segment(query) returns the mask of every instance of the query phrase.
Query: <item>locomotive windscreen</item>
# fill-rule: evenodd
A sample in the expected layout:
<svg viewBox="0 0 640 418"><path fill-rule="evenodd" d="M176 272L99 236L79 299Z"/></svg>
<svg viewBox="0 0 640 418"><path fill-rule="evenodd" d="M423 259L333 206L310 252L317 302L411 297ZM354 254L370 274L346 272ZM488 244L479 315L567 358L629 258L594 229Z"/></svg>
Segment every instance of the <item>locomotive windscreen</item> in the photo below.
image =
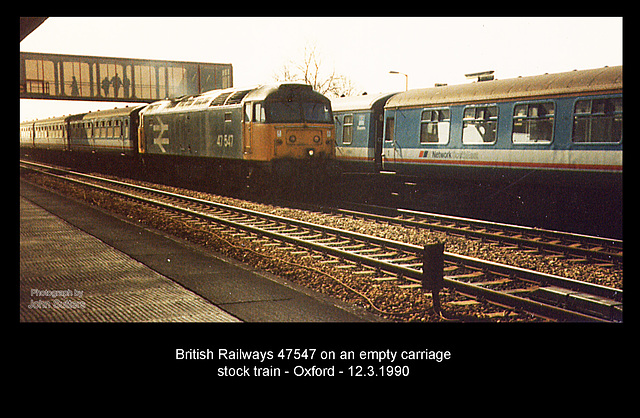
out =
<svg viewBox="0 0 640 418"><path fill-rule="evenodd" d="M298 123L302 122L313 123L331 123L332 119L331 110L329 104L318 102L280 101L266 103L267 122L274 123Z"/></svg>
<svg viewBox="0 0 640 418"><path fill-rule="evenodd" d="M317 123L332 123L332 118L330 106L328 104L315 102L306 102L302 104L304 119L306 122Z"/></svg>

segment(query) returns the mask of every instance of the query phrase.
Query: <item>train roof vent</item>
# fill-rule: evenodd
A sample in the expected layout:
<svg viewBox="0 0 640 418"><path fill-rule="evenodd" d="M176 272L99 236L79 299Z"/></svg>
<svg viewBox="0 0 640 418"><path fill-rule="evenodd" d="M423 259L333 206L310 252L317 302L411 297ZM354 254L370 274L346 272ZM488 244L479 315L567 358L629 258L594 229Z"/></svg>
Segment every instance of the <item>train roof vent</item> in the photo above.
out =
<svg viewBox="0 0 640 418"><path fill-rule="evenodd" d="M226 92L219 95L214 99L210 105L211 106L220 106L224 104L226 100L233 92L233 91L229 92Z"/></svg>
<svg viewBox="0 0 640 418"><path fill-rule="evenodd" d="M195 102L194 100L193 106L201 106L208 102L211 98L210 96L201 96L203 97L199 97Z"/></svg>
<svg viewBox="0 0 640 418"><path fill-rule="evenodd" d="M251 90L242 90L236 92L228 98L228 99L225 104L228 105L237 104L241 102L242 100Z"/></svg>
<svg viewBox="0 0 640 418"><path fill-rule="evenodd" d="M189 97L184 100L180 101L175 107L185 107L189 106L194 102L195 98L196 97Z"/></svg>
<svg viewBox="0 0 640 418"><path fill-rule="evenodd" d="M474 73L465 74L465 78L472 79L476 78L478 82L494 80L494 72L496 71L490 70L490 71L486 71Z"/></svg>

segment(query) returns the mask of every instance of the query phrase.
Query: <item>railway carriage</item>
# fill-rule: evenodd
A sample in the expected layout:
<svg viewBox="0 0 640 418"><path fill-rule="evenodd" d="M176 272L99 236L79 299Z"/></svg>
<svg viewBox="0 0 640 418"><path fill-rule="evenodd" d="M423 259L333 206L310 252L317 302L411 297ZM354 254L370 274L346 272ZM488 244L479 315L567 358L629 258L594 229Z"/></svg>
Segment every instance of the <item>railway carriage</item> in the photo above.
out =
<svg viewBox="0 0 640 418"><path fill-rule="evenodd" d="M184 171L191 177L232 183L247 177L262 175L285 179L295 179L314 175L314 169L323 171L328 161L334 157L334 129L330 101L322 95L312 90L311 85L283 83L244 89L230 89L210 91L197 96L184 97L177 100L164 100L151 104L140 113L139 151L147 163L173 170L172 175L180 176Z"/></svg>
<svg viewBox="0 0 640 418"><path fill-rule="evenodd" d="M29 150L34 148L34 141L35 137L34 126L34 122L33 121L29 122L20 122L20 144L21 154L25 154L29 152Z"/></svg>
<svg viewBox="0 0 640 418"><path fill-rule="evenodd" d="M395 95L385 104L385 137L383 143L383 168L401 174L415 174L435 180L448 180L499 182L503 186L518 183L563 187L573 187L621 190L622 178L622 67L607 68L502 80L487 81L455 86L447 86L409 91Z"/></svg>
<svg viewBox="0 0 640 418"><path fill-rule="evenodd" d="M21 156L28 156L49 161L63 161L69 150L68 144L67 121L67 117L54 117L46 119L20 123L20 152Z"/></svg>
<svg viewBox="0 0 640 418"><path fill-rule="evenodd" d="M336 124L336 157L342 164L344 170L350 172L378 172L382 167L382 144L384 119L383 114L385 102L396 93L380 93L378 94L336 98L331 101Z"/></svg>
<svg viewBox="0 0 640 418"><path fill-rule="evenodd" d="M623 109L622 66L510 79L483 81L466 84L412 90L392 95L336 99L333 104L336 115L337 141L336 158L344 172L381 173L371 187L352 185L351 194L363 189L367 201L389 202L389 186L392 199L405 199L396 203L420 209L556 228L571 227L589 233L603 233L621 236L622 224ZM371 120L383 118L384 134L372 136Z"/></svg>
<svg viewBox="0 0 640 418"><path fill-rule="evenodd" d="M145 106L136 106L91 112L68 117L69 127L69 150L79 153L88 153L106 155L132 156L137 154L138 148L137 134L138 118L138 112Z"/></svg>
<svg viewBox="0 0 640 418"><path fill-rule="evenodd" d="M68 146L67 125L66 117L55 117L36 121L35 122L33 127L34 131L34 137L33 142L34 148L38 149L54 151L67 151L69 150Z"/></svg>

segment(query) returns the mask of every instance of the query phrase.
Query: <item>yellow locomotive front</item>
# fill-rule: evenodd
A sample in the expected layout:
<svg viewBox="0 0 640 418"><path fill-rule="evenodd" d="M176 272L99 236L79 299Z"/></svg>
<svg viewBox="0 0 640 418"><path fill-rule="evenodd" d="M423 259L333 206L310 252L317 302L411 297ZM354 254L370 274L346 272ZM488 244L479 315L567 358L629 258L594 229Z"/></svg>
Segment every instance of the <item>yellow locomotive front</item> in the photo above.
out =
<svg viewBox="0 0 640 418"><path fill-rule="evenodd" d="M243 158L269 167L271 172L284 178L308 175L310 170L317 176L325 176L334 163L335 149L335 134L330 101L325 96L312 90L311 85L287 83L261 87L247 94L243 101Z"/></svg>

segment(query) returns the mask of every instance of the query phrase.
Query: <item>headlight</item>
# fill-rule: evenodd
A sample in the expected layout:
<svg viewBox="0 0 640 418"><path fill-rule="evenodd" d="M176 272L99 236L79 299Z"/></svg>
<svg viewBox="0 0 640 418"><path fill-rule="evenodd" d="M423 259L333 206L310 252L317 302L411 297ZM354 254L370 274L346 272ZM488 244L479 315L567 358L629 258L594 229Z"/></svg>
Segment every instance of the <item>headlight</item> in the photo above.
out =
<svg viewBox="0 0 640 418"><path fill-rule="evenodd" d="M313 157L315 153L314 149L308 149L307 152L309 157Z"/></svg>
<svg viewBox="0 0 640 418"><path fill-rule="evenodd" d="M313 137L313 141L316 143L319 143L321 140L320 136L317 136L317 135Z"/></svg>

